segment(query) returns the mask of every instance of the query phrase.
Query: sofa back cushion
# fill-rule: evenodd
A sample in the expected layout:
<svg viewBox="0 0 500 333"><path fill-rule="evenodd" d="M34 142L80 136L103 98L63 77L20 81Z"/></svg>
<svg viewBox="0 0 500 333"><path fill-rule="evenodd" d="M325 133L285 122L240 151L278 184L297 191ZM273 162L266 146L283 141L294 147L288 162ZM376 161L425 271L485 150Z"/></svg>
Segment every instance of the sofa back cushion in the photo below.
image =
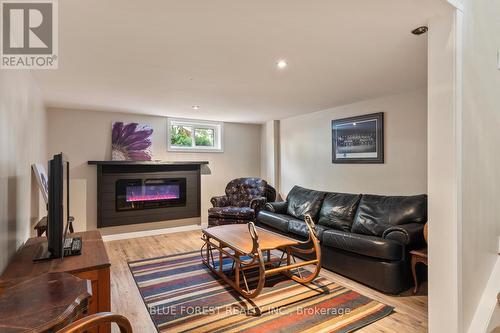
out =
<svg viewBox="0 0 500 333"><path fill-rule="evenodd" d="M319 216L318 224L331 228L344 231L350 231L361 196L360 194L331 193L327 193L324 199Z"/></svg>
<svg viewBox="0 0 500 333"><path fill-rule="evenodd" d="M427 222L427 196L426 194L411 196L390 196L368 195L362 195L351 231L354 233L378 236L381 237L383 232L390 227L410 223L423 223Z"/></svg>
<svg viewBox="0 0 500 333"><path fill-rule="evenodd" d="M258 178L239 178L231 181L226 187L225 192L231 206L240 207L249 207L252 199L260 197L266 197L267 191L267 183L265 180Z"/></svg>
<svg viewBox="0 0 500 333"><path fill-rule="evenodd" d="M310 214L313 219L316 219L323 201L323 199L326 193L324 192L307 189L299 186L294 186L287 196L288 207L287 208L287 214L292 216L303 221L306 214Z"/></svg>

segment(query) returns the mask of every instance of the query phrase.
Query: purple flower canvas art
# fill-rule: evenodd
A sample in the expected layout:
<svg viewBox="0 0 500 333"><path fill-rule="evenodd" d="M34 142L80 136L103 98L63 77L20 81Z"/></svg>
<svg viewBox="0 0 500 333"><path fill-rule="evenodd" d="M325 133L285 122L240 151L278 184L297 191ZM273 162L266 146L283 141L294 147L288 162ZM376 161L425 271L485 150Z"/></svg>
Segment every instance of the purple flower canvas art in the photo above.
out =
<svg viewBox="0 0 500 333"><path fill-rule="evenodd" d="M148 161L152 159L151 149L153 129L149 125L133 123L114 122L112 126L112 160Z"/></svg>

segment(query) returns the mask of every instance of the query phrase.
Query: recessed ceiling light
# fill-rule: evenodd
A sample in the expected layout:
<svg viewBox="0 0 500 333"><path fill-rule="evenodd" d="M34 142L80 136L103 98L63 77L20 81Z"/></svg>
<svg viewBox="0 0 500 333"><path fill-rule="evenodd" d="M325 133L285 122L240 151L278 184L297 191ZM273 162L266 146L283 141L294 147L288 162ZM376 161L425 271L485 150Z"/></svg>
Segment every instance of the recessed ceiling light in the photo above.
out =
<svg viewBox="0 0 500 333"><path fill-rule="evenodd" d="M428 27L426 26L422 26L417 28L413 30L412 29L412 34L417 35L421 35L427 32L428 31Z"/></svg>
<svg viewBox="0 0 500 333"><path fill-rule="evenodd" d="M191 107L195 110L196 110L200 109L200 106L198 105L194 105Z"/></svg>
<svg viewBox="0 0 500 333"><path fill-rule="evenodd" d="M279 69L285 69L288 65L286 60L278 60L276 64Z"/></svg>

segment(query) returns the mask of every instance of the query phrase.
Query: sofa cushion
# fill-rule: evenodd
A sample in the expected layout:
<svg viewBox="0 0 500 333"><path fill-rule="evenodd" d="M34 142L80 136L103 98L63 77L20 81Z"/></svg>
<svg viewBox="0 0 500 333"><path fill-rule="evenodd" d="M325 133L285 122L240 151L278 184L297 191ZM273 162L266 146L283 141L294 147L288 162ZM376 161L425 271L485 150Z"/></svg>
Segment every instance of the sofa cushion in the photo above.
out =
<svg viewBox="0 0 500 333"><path fill-rule="evenodd" d="M425 223L427 220L427 195L423 194L414 196L390 196L368 195L362 195L351 231L355 233L378 236L381 237L384 231L390 227L410 223Z"/></svg>
<svg viewBox="0 0 500 333"><path fill-rule="evenodd" d="M308 189L298 186L294 186L287 196L288 207L287 208L287 214L292 216L300 220L304 220L305 214L310 214L313 219L316 219L322 204L324 196L327 193Z"/></svg>
<svg viewBox="0 0 500 333"><path fill-rule="evenodd" d="M309 236L309 232L307 226L305 222L297 219L293 218L289 220L288 228L288 232L293 234L299 236L306 238ZM327 230L330 230L330 228L324 226L318 225L315 226L315 231L317 239L321 241L323 232Z"/></svg>
<svg viewBox="0 0 500 333"><path fill-rule="evenodd" d="M361 235L338 230L331 229L323 232L322 241L323 246L327 246L339 249L358 254L380 259L393 261L402 260L404 251L404 246L401 244L391 240L388 240L373 236Z"/></svg>
<svg viewBox="0 0 500 333"><path fill-rule="evenodd" d="M258 214L257 218L258 222L269 226L276 229L284 232L288 232L288 222L290 218L288 215L275 213L267 211L260 211Z"/></svg>
<svg viewBox="0 0 500 333"><path fill-rule="evenodd" d="M209 217L226 218L236 219L253 220L255 216L254 210L249 207L234 207L231 206L227 207L215 207L209 208L208 213Z"/></svg>
<svg viewBox="0 0 500 333"><path fill-rule="evenodd" d="M350 231L356 211L361 195L357 194L333 193L327 193L324 199L319 216L318 224L339 230Z"/></svg>

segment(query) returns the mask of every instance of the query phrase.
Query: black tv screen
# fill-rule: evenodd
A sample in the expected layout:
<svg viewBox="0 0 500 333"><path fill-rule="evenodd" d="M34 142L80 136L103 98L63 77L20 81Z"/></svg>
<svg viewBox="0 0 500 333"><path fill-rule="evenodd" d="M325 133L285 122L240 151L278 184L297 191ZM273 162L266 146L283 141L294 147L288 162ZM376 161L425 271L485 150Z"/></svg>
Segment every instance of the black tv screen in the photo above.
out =
<svg viewBox="0 0 500 333"><path fill-rule="evenodd" d="M62 153L54 156L49 162L48 171L49 169L49 189L48 212L47 234L48 242L48 249L51 258L61 258L63 254L64 230L64 226L68 221L70 213L69 212L69 164Z"/></svg>

